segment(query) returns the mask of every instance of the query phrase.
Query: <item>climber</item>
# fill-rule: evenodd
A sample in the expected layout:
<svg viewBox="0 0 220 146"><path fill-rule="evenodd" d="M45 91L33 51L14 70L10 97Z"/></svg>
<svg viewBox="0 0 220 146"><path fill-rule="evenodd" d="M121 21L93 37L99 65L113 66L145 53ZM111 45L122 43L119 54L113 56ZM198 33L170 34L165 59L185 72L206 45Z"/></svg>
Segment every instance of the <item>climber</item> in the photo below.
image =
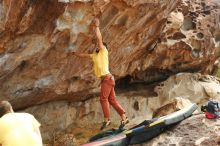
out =
<svg viewBox="0 0 220 146"><path fill-rule="evenodd" d="M41 146L43 145L39 128L40 125L38 121L31 115L27 113L14 113L14 112L11 105L8 101L1 101L0 104L0 146Z"/></svg>
<svg viewBox="0 0 220 146"><path fill-rule="evenodd" d="M125 111L121 106L116 99L114 87L115 85L115 81L113 75L109 72L109 68L108 51L102 40L102 37L99 26L100 23L98 18L93 19L93 27L95 27L96 41L92 43L95 43L95 48L92 54L90 54L74 52L68 53L79 57L88 58L92 59L93 63L93 67L95 75L101 80L101 90L100 101L102 109L104 116L104 120L100 129L101 131L105 128L110 125L110 110L109 103L115 109L120 116L121 118L121 122L119 127L120 129L124 127L129 121L125 114Z"/></svg>
<svg viewBox="0 0 220 146"><path fill-rule="evenodd" d="M201 107L201 112L202 110L205 114L206 118L211 119L219 119L220 117L220 112L219 114L220 110L219 104L218 102L213 100L209 100L207 105L204 106L203 104Z"/></svg>

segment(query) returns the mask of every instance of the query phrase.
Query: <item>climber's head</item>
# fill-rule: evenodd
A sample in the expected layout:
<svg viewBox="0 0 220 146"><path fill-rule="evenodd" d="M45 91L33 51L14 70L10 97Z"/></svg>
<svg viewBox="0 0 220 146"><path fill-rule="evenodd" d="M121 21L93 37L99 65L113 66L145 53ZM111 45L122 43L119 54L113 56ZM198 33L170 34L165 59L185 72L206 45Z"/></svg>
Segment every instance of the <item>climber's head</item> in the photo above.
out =
<svg viewBox="0 0 220 146"><path fill-rule="evenodd" d="M106 48L108 51L108 47L106 42L103 42L103 44Z"/></svg>
<svg viewBox="0 0 220 146"><path fill-rule="evenodd" d="M7 101L1 101L0 104L0 117L1 117L6 114L8 113L12 113L13 111L11 104Z"/></svg>
<svg viewBox="0 0 220 146"><path fill-rule="evenodd" d="M97 39L93 38L95 39L92 39L93 49L94 47L93 51L96 51L98 53L99 52L98 43ZM103 44L106 48L107 49L108 49L107 44L108 43L103 42Z"/></svg>

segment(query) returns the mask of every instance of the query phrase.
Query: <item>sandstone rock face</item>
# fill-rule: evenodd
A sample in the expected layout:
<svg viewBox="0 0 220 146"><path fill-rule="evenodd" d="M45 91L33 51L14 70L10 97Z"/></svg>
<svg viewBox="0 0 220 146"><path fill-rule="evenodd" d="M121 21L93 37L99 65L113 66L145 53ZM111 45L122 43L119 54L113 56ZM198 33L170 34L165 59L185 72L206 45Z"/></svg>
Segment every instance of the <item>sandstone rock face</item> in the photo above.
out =
<svg viewBox="0 0 220 146"><path fill-rule="evenodd" d="M182 109L191 105L192 105L192 103L189 99L185 99L180 97L175 98L173 101L169 101L171 102L157 109L153 112L152 118L165 116L172 113ZM194 114L196 112L195 110Z"/></svg>
<svg viewBox="0 0 220 146"><path fill-rule="evenodd" d="M215 0L198 0L194 1L186 0L150 0L146 1L138 0L123 0L119 1L115 0L45 0L41 1L25 0L0 0L0 99L6 99L11 101L15 109L21 109L35 104L39 104L53 100L60 100L67 99L73 101L81 101L87 99L93 94L98 92L99 81L96 80L92 72L91 61L65 55L69 51L88 52L89 49L93 48L92 41L94 37L93 31L90 24L95 15L100 16L103 39L107 43L110 50L110 70L116 77L119 82L125 77L132 82L143 81L148 83L166 78L172 74L184 71L210 73L212 70L212 66L220 54L218 46L219 40L219 3Z"/></svg>
<svg viewBox="0 0 220 146"><path fill-rule="evenodd" d="M180 73L173 76L172 76L155 88L155 92L157 92L158 96L162 98L163 97L165 103L171 101L168 99L171 99L177 97L181 97L186 98L193 102L200 104L202 104L208 100L210 99L214 99L218 101L220 101L220 85L219 81L215 77L207 75L196 74L186 73Z"/></svg>
<svg viewBox="0 0 220 146"><path fill-rule="evenodd" d="M218 93L216 92L220 91L220 85L217 81L215 77L211 76L206 76L199 74L182 73L170 77L168 80L155 87L151 86L141 87L143 88L133 86L133 89L118 92L117 98L119 102L125 109L127 115L130 120L130 125L138 124L139 123L146 119L150 119L153 117L163 116L181 109L187 106L193 102L194 103L202 104L210 98L216 99L219 101ZM80 133L85 136L83 142L84 144L89 137L99 132L99 127L103 116L101 108L98 97L97 97L81 102L76 102L58 101L47 103L40 105L31 107L26 109L25 111L34 115L39 120L42 125L41 129L43 138L45 142L53 140L54 135L60 135L60 133L70 135L74 133L79 133L77 131L83 129L85 130L80 132ZM119 124L120 119L116 112L111 108L111 119L113 128L117 128ZM75 139L77 141L81 141L81 137L76 136ZM93 130L96 132L85 135L89 131ZM209 93L208 95L206 89L209 89Z"/></svg>
<svg viewBox="0 0 220 146"><path fill-rule="evenodd" d="M179 124L157 137L153 139L148 142L138 145L133 145L136 146L163 146L172 145L185 146L183 145L189 146L187 145L194 146L215 146L219 145L220 138L219 137L219 131L220 125L219 127L220 121L218 120L212 120L206 119L204 115L200 114L202 115L196 115L189 118L183 121Z"/></svg>
<svg viewBox="0 0 220 146"><path fill-rule="evenodd" d="M42 125L41 130L44 141L49 141L53 140L54 135L71 131L77 132L76 129L80 127L84 129L88 127L98 128L103 120L103 115L99 101L99 98L93 98L95 99L90 99L84 102L70 103L65 101L53 102L48 103L38 106L31 107L26 109L25 111L34 115L39 121ZM137 122L141 122L144 118L151 119L152 115L151 107L155 101L144 97L145 96L127 96L122 94L117 97L121 105L125 108L127 115L131 121L131 125ZM120 122L120 118L113 108L111 108L111 117L112 125L115 125L115 129L119 126Z"/></svg>

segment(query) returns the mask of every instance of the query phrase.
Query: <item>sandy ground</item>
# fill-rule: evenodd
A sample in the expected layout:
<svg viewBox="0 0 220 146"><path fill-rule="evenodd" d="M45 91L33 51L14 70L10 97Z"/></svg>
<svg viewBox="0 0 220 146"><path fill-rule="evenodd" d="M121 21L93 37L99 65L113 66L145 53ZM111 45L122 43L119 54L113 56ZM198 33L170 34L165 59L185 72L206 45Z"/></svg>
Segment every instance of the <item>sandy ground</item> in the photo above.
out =
<svg viewBox="0 0 220 146"><path fill-rule="evenodd" d="M103 131L100 130L100 126L102 125L98 124L97 125L85 127L86 128L78 127L73 129L72 132L74 134L76 141L77 146L83 144L87 143L90 137L91 137ZM112 128L116 128L119 126L115 124L111 124L108 128L104 129L107 130Z"/></svg>

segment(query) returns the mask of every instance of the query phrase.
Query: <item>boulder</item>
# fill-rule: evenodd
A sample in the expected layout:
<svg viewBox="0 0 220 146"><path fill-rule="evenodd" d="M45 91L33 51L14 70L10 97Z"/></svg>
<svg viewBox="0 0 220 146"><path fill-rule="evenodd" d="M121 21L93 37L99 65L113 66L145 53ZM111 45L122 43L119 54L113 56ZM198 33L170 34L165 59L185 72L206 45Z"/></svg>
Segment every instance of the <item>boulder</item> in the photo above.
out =
<svg viewBox="0 0 220 146"><path fill-rule="evenodd" d="M135 82L141 82L150 83L167 79L171 75L181 72L192 72L211 73L213 69L213 65L220 55L219 40L219 17L220 7L217 0L204 0L200 2L188 0L149 0L145 1L141 0L111 0L45 0L41 1L25 0L0 0L0 100L5 99L9 100L13 105L15 109L23 109L30 106L58 100L83 101L93 97L93 95L99 93L99 82L93 74L91 61L71 56L67 56L67 52L74 51L88 53L94 46L92 42L94 35L91 25L94 16L99 16L101 24L100 27L104 42L108 44L110 60L110 67L111 73L115 76L118 86Z"/></svg>

